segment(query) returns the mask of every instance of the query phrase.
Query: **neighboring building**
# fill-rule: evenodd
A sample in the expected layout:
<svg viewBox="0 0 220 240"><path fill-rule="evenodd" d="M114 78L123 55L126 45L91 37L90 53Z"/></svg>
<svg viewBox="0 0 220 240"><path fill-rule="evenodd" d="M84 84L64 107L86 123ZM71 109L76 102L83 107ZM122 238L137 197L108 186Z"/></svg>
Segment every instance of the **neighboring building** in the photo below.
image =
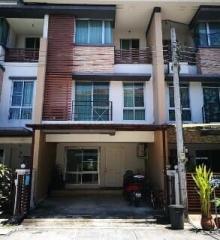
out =
<svg viewBox="0 0 220 240"><path fill-rule="evenodd" d="M11 148L11 153L17 152L16 166L25 161L26 156L32 156L27 164L33 166L32 200L37 202L47 196L48 190L54 183L53 178L62 176L66 188L117 188L122 186L124 171L131 170L146 174L155 190L163 190L165 201L167 192L166 173L167 165L173 166L176 162L175 130L169 126L175 122L170 43L170 28L175 27L178 41L181 45L180 54L181 65L180 72L182 112L186 145L189 150L190 160L188 165L194 165L203 161L209 162L215 171L220 171L215 155L220 150L219 124L215 124L220 121L219 85L220 69L219 56L220 6L200 6L202 2L182 3L162 0L156 4L150 1L128 2L118 0L116 4L110 0L102 5L95 1L85 1L80 5L81 1L69 0L65 6L61 0L23 0L23 3L0 5L2 46L1 50L2 64L0 78L0 120L1 124L0 135L0 159L14 159L6 155L7 149ZM34 131L23 130L25 126ZM200 136L207 133L208 137Z"/></svg>

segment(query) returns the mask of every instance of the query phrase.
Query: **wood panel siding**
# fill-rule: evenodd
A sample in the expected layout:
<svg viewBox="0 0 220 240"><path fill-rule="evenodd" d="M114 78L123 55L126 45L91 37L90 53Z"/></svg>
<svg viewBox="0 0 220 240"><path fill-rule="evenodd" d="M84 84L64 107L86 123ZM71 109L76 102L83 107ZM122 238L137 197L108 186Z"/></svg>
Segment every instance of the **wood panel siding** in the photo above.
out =
<svg viewBox="0 0 220 240"><path fill-rule="evenodd" d="M71 117L72 83L72 74L73 50L74 20L74 16L53 15L50 16L48 33L48 49L47 66L45 84L44 108L43 111L43 120L69 120Z"/></svg>

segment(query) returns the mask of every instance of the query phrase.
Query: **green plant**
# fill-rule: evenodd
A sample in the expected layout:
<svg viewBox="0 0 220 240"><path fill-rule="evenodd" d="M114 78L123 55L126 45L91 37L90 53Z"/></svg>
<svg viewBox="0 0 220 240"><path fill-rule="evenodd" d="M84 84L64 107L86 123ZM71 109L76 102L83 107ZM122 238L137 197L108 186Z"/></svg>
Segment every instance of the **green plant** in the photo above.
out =
<svg viewBox="0 0 220 240"><path fill-rule="evenodd" d="M198 191L197 191L200 197L201 208L201 212L202 216L206 217L210 217L211 215L210 211L211 203L211 195L214 189L214 188L211 183L212 178L213 174L209 168L208 171L205 165L198 165L195 170L195 174L192 175L193 179L197 185Z"/></svg>
<svg viewBox="0 0 220 240"><path fill-rule="evenodd" d="M6 209L7 211L9 203L11 191L12 175L10 169L5 166L4 164L0 164L0 214L2 214Z"/></svg>

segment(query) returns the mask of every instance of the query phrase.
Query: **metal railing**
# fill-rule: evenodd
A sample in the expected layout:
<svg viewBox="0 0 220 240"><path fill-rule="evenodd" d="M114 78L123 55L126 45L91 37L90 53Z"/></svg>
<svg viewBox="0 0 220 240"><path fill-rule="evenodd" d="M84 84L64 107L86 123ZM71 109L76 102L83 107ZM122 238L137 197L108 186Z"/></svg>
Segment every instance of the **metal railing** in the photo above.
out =
<svg viewBox="0 0 220 240"><path fill-rule="evenodd" d="M151 52L149 48L145 48L147 49L122 49L116 50L115 48L115 64L151 64L152 62L152 57Z"/></svg>
<svg viewBox="0 0 220 240"><path fill-rule="evenodd" d="M72 120L77 121L111 121L112 119L112 102L110 101L73 101L72 106Z"/></svg>
<svg viewBox="0 0 220 240"><path fill-rule="evenodd" d="M203 122L206 123L216 122L220 122L220 102L219 104L213 103L208 103L210 104L203 105L202 110L203 118Z"/></svg>
<svg viewBox="0 0 220 240"><path fill-rule="evenodd" d="M5 62L37 62L39 58L39 50L33 49L14 48L7 48L5 51Z"/></svg>

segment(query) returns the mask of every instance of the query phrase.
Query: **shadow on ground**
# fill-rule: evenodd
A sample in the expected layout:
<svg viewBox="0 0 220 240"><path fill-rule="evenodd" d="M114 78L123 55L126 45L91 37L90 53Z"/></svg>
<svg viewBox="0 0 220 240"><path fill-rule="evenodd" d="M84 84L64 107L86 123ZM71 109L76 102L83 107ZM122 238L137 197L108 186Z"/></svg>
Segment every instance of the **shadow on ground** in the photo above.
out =
<svg viewBox="0 0 220 240"><path fill-rule="evenodd" d="M52 197L48 198L40 204L38 205L36 209L32 210L28 218L66 218L101 219L147 219L152 220L153 223L157 222L161 224L167 224L167 220L161 210L155 210L150 207L147 203L142 202L140 207L130 206L127 201L125 201L122 195L92 195L84 196L76 195L78 196L66 197Z"/></svg>

